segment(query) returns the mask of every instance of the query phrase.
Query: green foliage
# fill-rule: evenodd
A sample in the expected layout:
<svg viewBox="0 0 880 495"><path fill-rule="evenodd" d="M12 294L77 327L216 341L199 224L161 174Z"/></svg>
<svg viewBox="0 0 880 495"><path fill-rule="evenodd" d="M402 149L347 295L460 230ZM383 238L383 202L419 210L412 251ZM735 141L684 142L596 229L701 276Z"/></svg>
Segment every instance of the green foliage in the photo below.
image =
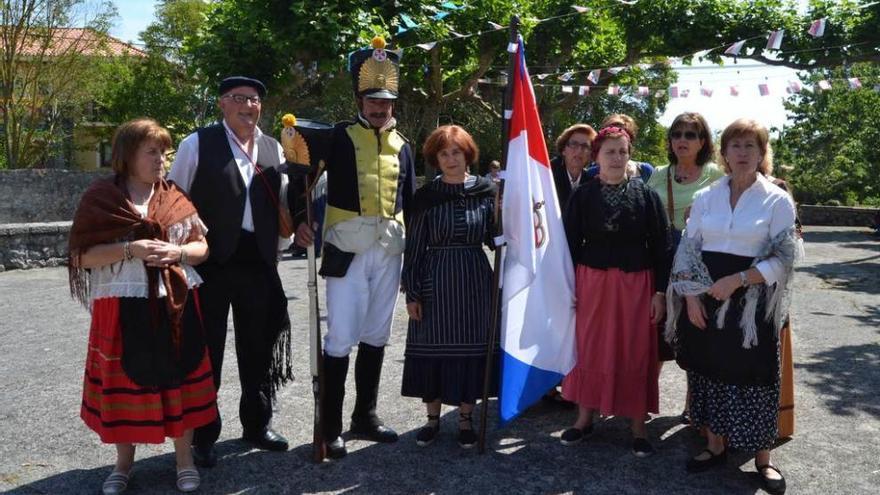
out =
<svg viewBox="0 0 880 495"><path fill-rule="evenodd" d="M839 68L827 71L820 71L804 78L804 82L812 85L821 79L833 79L833 87L831 91L807 92L794 96L785 104L794 125L785 128L776 145L776 159L777 169L784 164L794 168L787 174L799 201L812 204L880 205L880 140L880 93L870 89L880 82L880 68L873 64L855 64L849 71ZM846 77L859 77L864 89L849 90Z"/></svg>

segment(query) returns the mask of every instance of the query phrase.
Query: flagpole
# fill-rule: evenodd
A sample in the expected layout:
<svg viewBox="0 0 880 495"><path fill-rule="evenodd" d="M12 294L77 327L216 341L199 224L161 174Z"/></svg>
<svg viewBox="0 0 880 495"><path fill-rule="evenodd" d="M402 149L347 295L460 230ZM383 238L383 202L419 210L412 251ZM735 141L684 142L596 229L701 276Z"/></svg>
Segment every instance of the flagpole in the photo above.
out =
<svg viewBox="0 0 880 495"><path fill-rule="evenodd" d="M494 255L494 263L491 312L487 346L479 433L478 452L482 455L485 451L485 444L489 394L492 377L492 371L495 360L493 355L496 343L500 312L500 283L503 245L496 245ZM518 51L509 54L507 85L504 95L502 126L502 171L507 168L510 119L510 112L512 105L514 75ZM504 179L501 179L495 199L494 223L497 237L503 234L502 220L500 204L503 197ZM509 43L518 43L519 16L514 15L510 18L509 29Z"/></svg>

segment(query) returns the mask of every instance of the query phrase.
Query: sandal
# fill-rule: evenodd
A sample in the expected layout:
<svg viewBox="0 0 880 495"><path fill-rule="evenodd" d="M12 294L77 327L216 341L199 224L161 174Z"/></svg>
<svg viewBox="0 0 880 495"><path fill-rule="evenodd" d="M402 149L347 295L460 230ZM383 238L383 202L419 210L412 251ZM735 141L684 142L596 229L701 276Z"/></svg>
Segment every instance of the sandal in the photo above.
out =
<svg viewBox="0 0 880 495"><path fill-rule="evenodd" d="M769 464L758 466L756 463L756 468L761 479L763 489L768 493L772 495L781 495L785 493L786 489L786 481L780 470L776 466ZM772 470L779 474L780 478L776 479L770 478L765 474L765 470Z"/></svg>
<svg viewBox="0 0 880 495"><path fill-rule="evenodd" d="M472 448L477 442L478 438L472 427L472 413L460 413L459 424L459 435L458 442L460 447L464 449ZM467 423L471 428L462 428L461 423Z"/></svg>
<svg viewBox="0 0 880 495"><path fill-rule="evenodd" d="M185 468L177 471L177 480L176 484L179 491L184 492L192 492L198 489L200 485L200 476L198 471L194 468Z"/></svg>
<svg viewBox="0 0 880 495"><path fill-rule="evenodd" d="M102 486L102 493L105 495L116 495L124 492L127 488L130 477L130 473L125 473L114 470L105 480Z"/></svg>
<svg viewBox="0 0 880 495"><path fill-rule="evenodd" d="M439 415L434 415L428 414L428 424L420 429L416 438L416 442L418 446L423 447L431 444L436 438L440 430ZM436 423L432 427L431 423L432 421Z"/></svg>
<svg viewBox="0 0 880 495"><path fill-rule="evenodd" d="M686 466L686 470L690 473L697 473L702 472L717 466L720 466L726 463L727 457L727 449L717 454L706 448L696 456L688 460ZM701 460L696 458L704 453L708 453L709 457Z"/></svg>

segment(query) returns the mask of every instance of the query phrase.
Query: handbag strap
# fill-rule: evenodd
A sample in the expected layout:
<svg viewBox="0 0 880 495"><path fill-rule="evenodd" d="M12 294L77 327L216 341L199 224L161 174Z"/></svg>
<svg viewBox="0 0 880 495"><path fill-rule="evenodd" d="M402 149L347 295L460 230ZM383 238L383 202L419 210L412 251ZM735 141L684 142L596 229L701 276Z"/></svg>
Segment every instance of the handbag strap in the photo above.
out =
<svg viewBox="0 0 880 495"><path fill-rule="evenodd" d="M674 203L672 187L672 176L673 172L672 167L675 165L670 165L667 171L667 181L666 179L667 187L667 213L669 218L670 224L672 228L677 230L674 221Z"/></svg>

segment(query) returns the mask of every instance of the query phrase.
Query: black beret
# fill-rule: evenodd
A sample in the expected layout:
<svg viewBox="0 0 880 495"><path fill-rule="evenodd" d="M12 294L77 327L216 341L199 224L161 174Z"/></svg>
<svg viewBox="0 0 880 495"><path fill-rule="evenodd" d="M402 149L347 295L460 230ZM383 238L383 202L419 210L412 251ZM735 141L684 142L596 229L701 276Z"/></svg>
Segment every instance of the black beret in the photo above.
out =
<svg viewBox="0 0 880 495"><path fill-rule="evenodd" d="M222 80L219 86L219 93L221 96L228 92L228 91L237 87L245 86L254 88L260 97L265 97L267 90L265 85L260 81L253 78L242 76L231 76Z"/></svg>

